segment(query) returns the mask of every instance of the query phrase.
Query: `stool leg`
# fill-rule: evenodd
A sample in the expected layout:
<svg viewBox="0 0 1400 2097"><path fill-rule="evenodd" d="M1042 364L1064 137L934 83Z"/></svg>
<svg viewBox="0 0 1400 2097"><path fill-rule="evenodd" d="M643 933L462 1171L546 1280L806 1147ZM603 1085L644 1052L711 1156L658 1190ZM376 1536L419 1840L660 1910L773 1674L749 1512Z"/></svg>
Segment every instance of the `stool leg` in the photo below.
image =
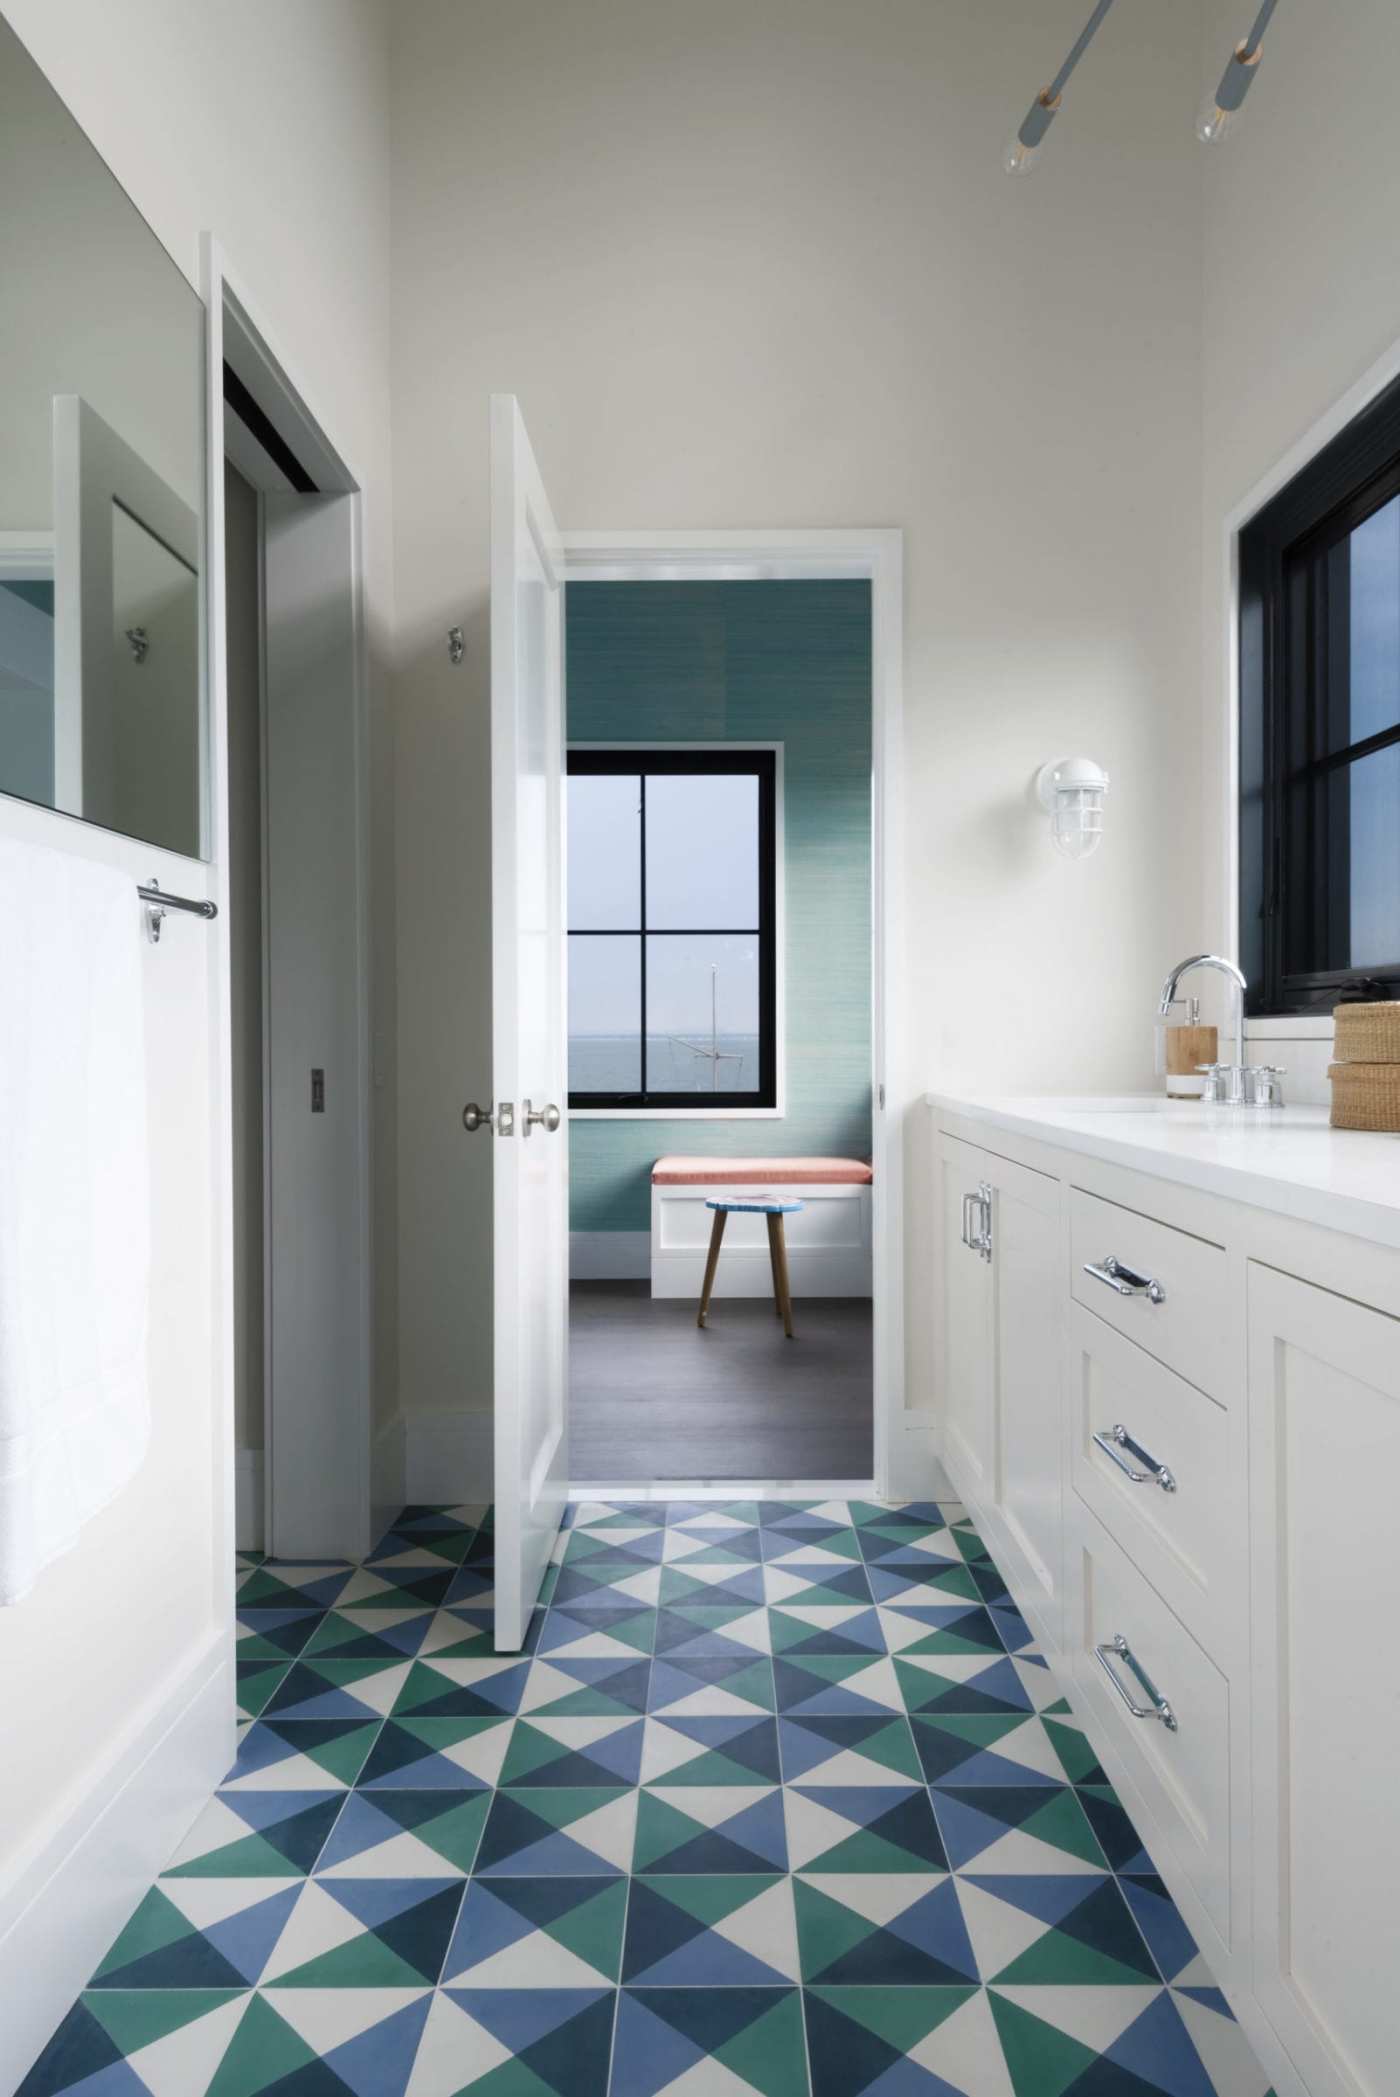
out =
<svg viewBox="0 0 1400 2097"><path fill-rule="evenodd" d="M778 1219L768 1215L766 1222L773 1292L774 1314L776 1318L782 1318L781 1295L777 1249L777 1237L773 1226Z"/></svg>
<svg viewBox="0 0 1400 2097"><path fill-rule="evenodd" d="M697 1320L697 1325L701 1328L705 1327L727 1216L727 1211L721 1209L715 1211Z"/></svg>
<svg viewBox="0 0 1400 2097"><path fill-rule="evenodd" d="M784 1219L781 1213L768 1216L770 1251L775 1273L775 1285L786 1338L795 1338L785 1240Z"/></svg>

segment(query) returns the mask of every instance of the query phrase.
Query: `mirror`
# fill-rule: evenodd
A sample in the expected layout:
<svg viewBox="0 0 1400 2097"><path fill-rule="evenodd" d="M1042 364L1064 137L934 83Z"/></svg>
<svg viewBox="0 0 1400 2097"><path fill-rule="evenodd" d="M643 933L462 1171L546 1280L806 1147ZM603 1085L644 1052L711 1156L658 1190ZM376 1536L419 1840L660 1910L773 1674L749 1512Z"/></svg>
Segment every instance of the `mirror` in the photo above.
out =
<svg viewBox="0 0 1400 2097"><path fill-rule="evenodd" d="M204 696L200 640L200 530L204 465L202 304L7 25L0 21L0 183L6 196L26 201L0 218L0 274L7 312L0 344L0 790L193 857L205 849Z"/></svg>

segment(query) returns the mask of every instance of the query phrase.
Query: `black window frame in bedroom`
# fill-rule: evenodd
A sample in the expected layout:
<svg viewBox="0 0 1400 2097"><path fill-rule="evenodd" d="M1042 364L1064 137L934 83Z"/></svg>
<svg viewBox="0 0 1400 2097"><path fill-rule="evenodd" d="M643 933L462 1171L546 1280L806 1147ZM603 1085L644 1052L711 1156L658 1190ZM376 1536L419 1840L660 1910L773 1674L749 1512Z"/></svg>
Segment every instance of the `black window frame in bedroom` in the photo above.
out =
<svg viewBox="0 0 1400 2097"><path fill-rule="evenodd" d="M569 1092L570 1110L663 1111L699 1118L745 1110L775 1111L778 1085L777 906L778 761L775 749L715 745L704 747L575 747L567 752L569 774L639 778L641 798L639 893L640 922L636 928L568 926L569 943L594 937L635 936L640 948L639 1024L642 1086L633 1092ZM647 940L666 937L692 938L708 933L726 937L755 937L758 942L759 1039L759 1084L746 1091L668 1091L647 1086ZM646 886L646 787L648 778L682 775L752 776L758 781L758 924L657 930L648 926Z"/></svg>
<svg viewBox="0 0 1400 2097"><path fill-rule="evenodd" d="M1350 726L1350 593L1338 587L1350 560L1350 534L1400 494L1400 383L1399 379L1385 389L1244 526L1239 535L1239 909L1241 964L1248 981L1246 1011L1256 1016L1325 1015L1346 998L1400 998L1400 936L1394 957L1351 966L1353 846L1348 797L1336 790L1356 765L1400 742L1400 703L1394 723L1353 741Z"/></svg>

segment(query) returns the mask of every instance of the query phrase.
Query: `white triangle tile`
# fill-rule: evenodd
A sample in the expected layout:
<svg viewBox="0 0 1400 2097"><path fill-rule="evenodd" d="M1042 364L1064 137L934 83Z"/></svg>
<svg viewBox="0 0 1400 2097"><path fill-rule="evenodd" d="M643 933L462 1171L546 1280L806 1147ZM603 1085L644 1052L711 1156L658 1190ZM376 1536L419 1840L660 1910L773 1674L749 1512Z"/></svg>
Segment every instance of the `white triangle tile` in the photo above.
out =
<svg viewBox="0 0 1400 2097"><path fill-rule="evenodd" d="M674 1529L689 1532L733 1532L751 1530L755 1525L741 1520L719 1510L706 1511L687 1517L682 1523L671 1525Z"/></svg>
<svg viewBox="0 0 1400 2097"><path fill-rule="evenodd" d="M262 1976L262 1985L266 1986L310 1960L351 1941L362 1934L364 1926L326 1892L317 1880L306 1883Z"/></svg>
<svg viewBox="0 0 1400 2097"><path fill-rule="evenodd" d="M980 1973L990 1980L1007 1968L1046 1933L1047 1924L971 1882L965 1875L959 1882L959 1897ZM972 1869L980 1869L980 1858Z"/></svg>
<svg viewBox="0 0 1400 2097"><path fill-rule="evenodd" d="M538 1711L544 1706L579 1692L583 1686L575 1677L555 1667L547 1660L536 1659L531 1666L519 1707L519 1713L522 1717ZM576 1648L570 1647L563 1650L573 1653ZM621 1657L602 1655L596 1657Z"/></svg>
<svg viewBox="0 0 1400 2097"><path fill-rule="evenodd" d="M1206 1961L1198 1952L1181 1971L1172 1976L1171 1984L1174 1989L1190 1987L1213 1987L1218 1985Z"/></svg>
<svg viewBox="0 0 1400 2097"><path fill-rule="evenodd" d="M692 1561L681 1565L677 1568L687 1577L710 1587L717 1587L759 1571L758 1565L742 1562L710 1563L696 1563Z"/></svg>
<svg viewBox="0 0 1400 2097"><path fill-rule="evenodd" d="M298 1564L271 1562L259 1569L286 1587L306 1588L351 1570L345 1561Z"/></svg>
<svg viewBox="0 0 1400 2097"><path fill-rule="evenodd" d="M1009 1831L959 1868L959 1872L980 1875L1051 1874L1064 1876L1078 1874L1102 1876L1105 1864L1086 1862L1019 1829Z"/></svg>
<svg viewBox="0 0 1400 2097"><path fill-rule="evenodd" d="M823 1763L804 1771L800 1777L788 1780L815 1786L860 1786L864 1787L887 1786L905 1791L921 1781L917 1775L902 1774L853 1750L842 1750Z"/></svg>
<svg viewBox="0 0 1400 2097"><path fill-rule="evenodd" d="M813 1872L801 1874L803 1881L872 1924L883 1927L946 1880L947 1873L898 1873L852 1874Z"/></svg>
<svg viewBox="0 0 1400 2097"><path fill-rule="evenodd" d="M408 1677L412 1663L406 1660L400 1663L342 1686L347 1694L376 1711L382 1716L387 1716L393 1707Z"/></svg>
<svg viewBox="0 0 1400 2097"><path fill-rule="evenodd" d="M932 1678L963 1684L975 1682L978 1677L1003 1664L1005 1656L1000 1653L952 1654L922 1655L909 1653L902 1656L905 1665L923 1672Z"/></svg>
<svg viewBox="0 0 1400 2097"><path fill-rule="evenodd" d="M911 2049L910 2059L956 2091L965 2092L967 2097L1014 2097L1014 2091L985 1990L979 1989L939 2026Z"/></svg>
<svg viewBox="0 0 1400 2097"><path fill-rule="evenodd" d="M337 1600L336 1606L339 1610L370 1602L380 1597L392 1598L402 1593L396 1584L384 1579L368 1568L360 1567L355 1570Z"/></svg>
<svg viewBox="0 0 1400 2097"><path fill-rule="evenodd" d="M1239 2023L1172 1990L1173 1998L1218 2097L1267 2097L1271 2087L1270 2078L1259 2065Z"/></svg>
<svg viewBox="0 0 1400 2097"><path fill-rule="evenodd" d="M551 1655L570 1659L613 1659L639 1661L649 1657L635 1648L605 1632L581 1630L578 1636L551 1648ZM550 1701L550 1697L533 1698L534 1675L550 1664L547 1660L536 1660L522 1709L538 1708L539 1703ZM576 1691L582 1686L573 1678L568 1677L569 1690ZM554 1621L556 1631L562 1618L557 1614ZM569 1693L561 1690L555 1694Z"/></svg>
<svg viewBox="0 0 1400 2097"><path fill-rule="evenodd" d="M750 1612L734 1619L722 1627L722 1635L727 1639L765 1656L771 1652L771 1628L766 1608L758 1607Z"/></svg>
<svg viewBox="0 0 1400 2097"><path fill-rule="evenodd" d="M709 1752L704 1744L696 1742L667 1726L663 1719L648 1718L646 1726L641 1767L641 1782L645 1785L652 1785Z"/></svg>
<svg viewBox="0 0 1400 2097"><path fill-rule="evenodd" d="M429 1988L290 1988L276 1992L275 2010L319 2056L360 2036L430 1993Z"/></svg>
<svg viewBox="0 0 1400 2097"><path fill-rule="evenodd" d="M739 1716L756 1717L764 1715L761 1707L716 1685L708 1685L666 1706L666 1715L697 1717L706 1716Z"/></svg>
<svg viewBox="0 0 1400 2097"><path fill-rule="evenodd" d="M976 1605L976 1597L917 1581L880 1595L880 1606L884 1608L942 1606L965 1603L970 1607ZM881 1574L883 1578L891 1576L899 1577L902 1570L898 1567L882 1568L874 1565L871 1570Z"/></svg>
<svg viewBox="0 0 1400 2097"><path fill-rule="evenodd" d="M1043 1723L1038 1716L1027 1719L1024 1724L990 1745L990 1751L1026 1770L1050 1778L1061 1784L1065 1782L1065 1772Z"/></svg>
<svg viewBox="0 0 1400 2097"><path fill-rule="evenodd" d="M674 2079L663 2085L663 2097L754 2097L755 2084L741 2078L714 2056L698 2060Z"/></svg>
<svg viewBox="0 0 1400 2097"><path fill-rule="evenodd" d="M521 1656L517 1654L488 1654L456 1658L439 1656L426 1664L433 1672L455 1687L471 1687L521 1665Z"/></svg>
<svg viewBox="0 0 1400 2097"><path fill-rule="evenodd" d="M869 1614L869 1604L855 1603L848 1605L825 1605L791 1602L776 1609L775 1613L784 1619L812 1630L837 1630L854 1619Z"/></svg>
<svg viewBox="0 0 1400 2097"><path fill-rule="evenodd" d="M652 1794L679 1812L711 1830L735 1817L764 1798L774 1794L775 1786L744 1786L722 1787L695 1786L669 1787L663 1784L648 1787Z"/></svg>
<svg viewBox="0 0 1400 2097"><path fill-rule="evenodd" d="M514 2057L510 2050L441 1991L434 1996L405 2097L457 2097L470 2084Z"/></svg>
<svg viewBox="0 0 1400 2097"><path fill-rule="evenodd" d="M127 2062L151 2097L190 2097L191 2091L207 2091L252 1997L240 1995L130 2054Z"/></svg>
<svg viewBox="0 0 1400 2097"><path fill-rule="evenodd" d="M777 1565L797 1571L809 1567L811 1571L805 1585L816 1584L824 1574L834 1570L847 1571L860 1564L860 1560L821 1544L794 1540L791 1548L769 1553L765 1561L767 1565Z"/></svg>
<svg viewBox="0 0 1400 2097"><path fill-rule="evenodd" d="M1035 2017L1070 2035L1093 2052L1105 2053L1162 1991L1160 1987L1124 1985L1090 1986L996 1986L994 1992Z"/></svg>
<svg viewBox="0 0 1400 2097"><path fill-rule="evenodd" d="M201 1813L166 1869L194 1861L217 1849L249 1836L256 1832L228 1806L216 1797ZM300 1877L301 1873L289 1865L287 1876Z"/></svg>
<svg viewBox="0 0 1400 2097"><path fill-rule="evenodd" d="M277 1761L238 1777L230 1777L221 1788L227 1791L289 1791L293 1790L330 1791L350 1788L343 1779L333 1775L309 1757L299 1753L292 1753Z"/></svg>
<svg viewBox="0 0 1400 2097"><path fill-rule="evenodd" d="M381 1573L384 1568L433 1570L440 1571L455 1570L454 1562L446 1559L420 1545L411 1545L388 1557L376 1554L374 1561L374 1570Z"/></svg>
<svg viewBox="0 0 1400 2097"><path fill-rule="evenodd" d="M638 1794L635 1789L568 1824L564 1833L624 1873L630 1871L635 1839Z"/></svg>
<svg viewBox="0 0 1400 2097"><path fill-rule="evenodd" d="M237 1878L198 1877L185 1879L164 1879L157 1888L195 1928L203 1931L277 1894L288 1892L288 1881L284 1878Z"/></svg>
<svg viewBox="0 0 1400 2097"><path fill-rule="evenodd" d="M897 1675L889 1658L885 1656L878 1656L868 1665L854 1671L832 1687L859 1696L885 1707L896 1713L903 1714L905 1706Z"/></svg>
<svg viewBox="0 0 1400 2097"><path fill-rule="evenodd" d="M420 1878L448 1879L459 1874L449 1861L411 1832L403 1831L318 1871L321 1880L382 1878L395 1879Z"/></svg>
<svg viewBox="0 0 1400 2097"><path fill-rule="evenodd" d="M465 1969L450 1971L448 1985L470 1988L596 1988L606 1983L607 1976L544 1932L536 1931Z"/></svg>
<svg viewBox="0 0 1400 2097"><path fill-rule="evenodd" d="M784 1877L714 1926L715 1933L788 1979L796 1982L800 1976L793 1897L790 1880Z"/></svg>
<svg viewBox="0 0 1400 2097"><path fill-rule="evenodd" d="M850 1503L844 1500L827 1500L804 1509L803 1514L809 1520L826 1521L836 1525L849 1526L850 1520Z"/></svg>
<svg viewBox="0 0 1400 2097"><path fill-rule="evenodd" d="M1035 1710L1039 1712L1059 1700L1062 1692L1050 1668L1029 1662L1023 1658L1013 1658L1012 1665Z"/></svg>
<svg viewBox="0 0 1400 2097"><path fill-rule="evenodd" d="M812 1587L820 1585L823 1569L813 1565L799 1570L770 1560L764 1566L764 1588L766 1601L770 1605L787 1603L810 1593Z"/></svg>
<svg viewBox="0 0 1400 2097"><path fill-rule="evenodd" d="M893 1654L899 1654L928 1637L934 1628L928 1623L919 1621L885 1605L880 1605L878 1614L888 1649Z"/></svg>
<svg viewBox="0 0 1400 2097"><path fill-rule="evenodd" d="M436 1613L433 1621L417 1650L416 1658L428 1659L454 1645L459 1644L471 1637L476 1628L444 1609ZM474 1601L470 1606L474 1608L478 1606Z"/></svg>
<svg viewBox="0 0 1400 2097"><path fill-rule="evenodd" d="M661 1576L660 1565L645 1568L627 1576L622 1581L607 1584L608 1595L629 1598L653 1607L658 1604Z"/></svg>
<svg viewBox="0 0 1400 2097"><path fill-rule="evenodd" d="M693 1532L678 1527L666 1530L663 1546L662 1562L668 1564L679 1563L714 1547L716 1540L713 1535L702 1532Z"/></svg>
<svg viewBox="0 0 1400 2097"><path fill-rule="evenodd" d="M585 1753L591 1746L636 1724L640 1715L626 1716L555 1716L535 1715L530 1720L531 1729L555 1741L562 1747Z"/></svg>
<svg viewBox="0 0 1400 2097"><path fill-rule="evenodd" d="M851 1836L854 1831L852 1822L815 1801L789 1789L784 1794L790 1868L798 1872L808 1864Z"/></svg>
<svg viewBox="0 0 1400 2097"><path fill-rule="evenodd" d="M493 1786L497 1783L513 1730L513 1720L507 1719L462 1741L433 1750L425 1745L424 1756L437 1752L464 1772L484 1784Z"/></svg>

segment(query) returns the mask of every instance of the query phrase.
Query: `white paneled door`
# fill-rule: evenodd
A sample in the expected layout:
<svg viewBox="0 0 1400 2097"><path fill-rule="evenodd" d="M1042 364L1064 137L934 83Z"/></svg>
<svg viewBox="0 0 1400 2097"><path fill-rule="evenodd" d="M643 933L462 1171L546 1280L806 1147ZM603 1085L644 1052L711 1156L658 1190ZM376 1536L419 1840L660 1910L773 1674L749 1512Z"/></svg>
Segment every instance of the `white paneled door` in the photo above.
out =
<svg viewBox="0 0 1400 2097"><path fill-rule="evenodd" d="M491 668L494 1155L494 1398L496 1561L495 1642L501 1652L521 1649L565 1504L568 1478L567 1371L567 1086L565 1029L563 579L559 537L515 397L498 395L491 402Z"/></svg>

